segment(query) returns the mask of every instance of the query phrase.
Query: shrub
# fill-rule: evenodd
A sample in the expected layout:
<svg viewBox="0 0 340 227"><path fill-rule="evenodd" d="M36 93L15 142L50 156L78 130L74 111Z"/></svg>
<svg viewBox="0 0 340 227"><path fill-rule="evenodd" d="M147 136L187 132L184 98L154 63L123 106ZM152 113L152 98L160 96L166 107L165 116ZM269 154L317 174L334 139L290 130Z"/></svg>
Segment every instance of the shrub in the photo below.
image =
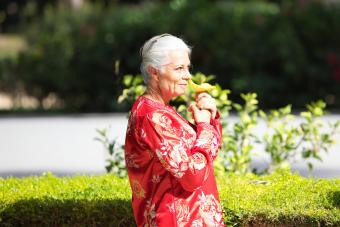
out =
<svg viewBox="0 0 340 227"><path fill-rule="evenodd" d="M110 172L119 177L125 177L128 175L127 174L124 151L124 146L118 144L117 140L115 139L111 139L108 132L108 129L97 129L98 136L94 138L96 140L100 142L104 147L104 148L109 156L106 160L107 164L105 167L108 173L110 173Z"/></svg>
<svg viewBox="0 0 340 227"><path fill-rule="evenodd" d="M239 224L242 226L335 226L339 225L340 218L339 201L340 196L339 191L340 183L339 179L335 180L309 179L301 177L297 175L292 175L287 171L279 172L270 175L259 177L251 174L244 177L240 177L233 174L225 176L223 180L219 181L219 190L221 201L225 215L225 221L229 224Z"/></svg>
<svg viewBox="0 0 340 227"><path fill-rule="evenodd" d="M48 173L41 176L27 177L19 179L10 177L6 179L0 178L0 226L7 226L123 226L134 226L134 220L131 207L131 192L127 178L120 179L112 175L88 176L60 177ZM229 226L340 226L340 180L308 179L296 175L292 175L288 172L277 172L273 175L260 177L250 174L243 176L228 174L218 180L218 186L225 222Z"/></svg>
<svg viewBox="0 0 340 227"><path fill-rule="evenodd" d="M28 177L21 179L12 178L4 179L0 179L0 187L2 190L2 195L0 199L0 226L133 226L134 222L130 200L130 191L127 179L119 179L111 175L95 176L78 176L71 178L59 178L49 173L39 177Z"/></svg>

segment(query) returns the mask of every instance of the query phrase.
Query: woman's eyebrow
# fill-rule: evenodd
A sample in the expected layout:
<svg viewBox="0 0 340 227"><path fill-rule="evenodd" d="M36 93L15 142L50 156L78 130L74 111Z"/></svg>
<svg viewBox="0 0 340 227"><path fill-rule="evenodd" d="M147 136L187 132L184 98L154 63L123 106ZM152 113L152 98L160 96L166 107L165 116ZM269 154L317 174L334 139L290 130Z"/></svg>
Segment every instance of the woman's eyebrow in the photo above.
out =
<svg viewBox="0 0 340 227"><path fill-rule="evenodd" d="M187 64L175 64L173 65L177 67L180 66L186 66L190 67L191 65L191 63Z"/></svg>

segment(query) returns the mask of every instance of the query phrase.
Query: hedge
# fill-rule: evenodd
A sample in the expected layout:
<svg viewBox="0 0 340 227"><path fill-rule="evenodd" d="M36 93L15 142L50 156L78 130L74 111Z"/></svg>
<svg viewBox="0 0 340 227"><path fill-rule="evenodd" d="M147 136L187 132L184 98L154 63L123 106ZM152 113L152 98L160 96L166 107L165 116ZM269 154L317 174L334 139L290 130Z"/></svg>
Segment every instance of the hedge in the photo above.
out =
<svg viewBox="0 0 340 227"><path fill-rule="evenodd" d="M49 173L42 176L25 177L21 179L13 178L1 179L0 183L2 190L2 196L0 193L0 226L133 226L134 222L130 200L130 189L127 179L120 179L111 175L93 176L57 177Z"/></svg>
<svg viewBox="0 0 340 227"><path fill-rule="evenodd" d="M35 176L20 178L0 178L0 226L135 226L131 205L131 192L127 178L120 179L112 175L57 177L50 173L39 176ZM256 176L251 174L244 176L232 174L218 178L218 185L224 216L225 223L230 226L340 226L340 179L318 179L306 178L287 172L277 172L267 176Z"/></svg>
<svg viewBox="0 0 340 227"><path fill-rule="evenodd" d="M330 5L318 0L300 1L290 0L273 2L263 1L216 1L198 0L194 2L184 1L145 2L140 4L130 5L113 4L109 7L102 7L97 4L85 4L84 8L74 11L61 7L46 7L43 15L35 20L31 19L22 28L29 47L13 63L12 78L16 78L17 84L29 94L41 101L51 93L62 99L65 110L75 112L121 111L129 109L118 105L114 101L121 92L123 75L139 73L139 49L146 40L154 35L167 32L181 37L193 46L192 59L194 71L216 75L216 80L222 87L232 90L232 99L238 97L239 93L254 92L258 94L261 101L261 108L275 108L292 103L294 108L302 108L308 102L319 99L324 99L330 108L340 107L340 45L340 31L337 24L340 19L340 4ZM0 75L0 85L12 84Z"/></svg>

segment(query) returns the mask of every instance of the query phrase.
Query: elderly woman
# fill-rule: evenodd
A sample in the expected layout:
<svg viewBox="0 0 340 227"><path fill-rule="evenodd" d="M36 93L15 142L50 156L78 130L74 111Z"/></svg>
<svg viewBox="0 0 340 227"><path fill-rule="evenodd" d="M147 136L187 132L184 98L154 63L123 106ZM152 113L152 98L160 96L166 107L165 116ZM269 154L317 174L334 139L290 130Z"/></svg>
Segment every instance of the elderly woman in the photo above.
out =
<svg viewBox="0 0 340 227"><path fill-rule="evenodd" d="M132 191L132 204L135 220L138 226L178 227L191 226L223 226L222 211L218 196L213 167L213 161L217 155L221 139L221 126L214 99L206 93L199 94L196 99L196 103L191 105L188 110L192 112L195 125L190 123L180 115L169 105L169 101L173 98L183 94L191 77L189 70L191 49L180 39L167 33L152 38L145 43L141 50L142 63L141 69L147 89L145 93L136 100L131 111L126 135L125 154L128 174Z"/></svg>

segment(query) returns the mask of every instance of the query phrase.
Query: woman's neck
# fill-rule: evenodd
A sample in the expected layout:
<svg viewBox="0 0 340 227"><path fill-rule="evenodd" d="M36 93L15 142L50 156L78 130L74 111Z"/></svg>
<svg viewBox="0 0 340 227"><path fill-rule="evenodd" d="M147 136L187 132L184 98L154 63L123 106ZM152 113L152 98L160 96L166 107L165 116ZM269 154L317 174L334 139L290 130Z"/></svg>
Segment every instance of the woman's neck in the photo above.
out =
<svg viewBox="0 0 340 227"><path fill-rule="evenodd" d="M169 103L169 100L164 99L161 95L160 92L156 92L155 90L150 87L148 87L145 92L144 95L146 97L150 99L160 103L166 105Z"/></svg>

